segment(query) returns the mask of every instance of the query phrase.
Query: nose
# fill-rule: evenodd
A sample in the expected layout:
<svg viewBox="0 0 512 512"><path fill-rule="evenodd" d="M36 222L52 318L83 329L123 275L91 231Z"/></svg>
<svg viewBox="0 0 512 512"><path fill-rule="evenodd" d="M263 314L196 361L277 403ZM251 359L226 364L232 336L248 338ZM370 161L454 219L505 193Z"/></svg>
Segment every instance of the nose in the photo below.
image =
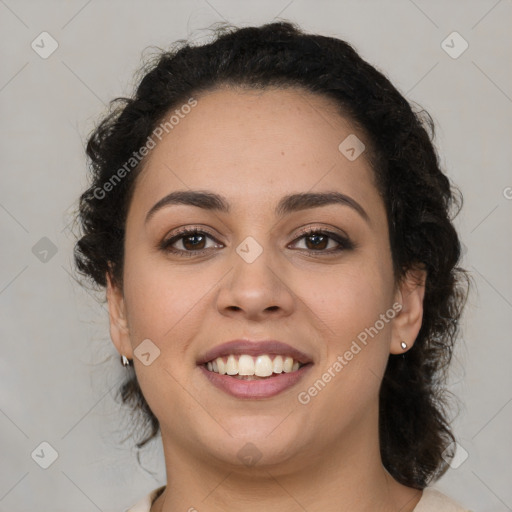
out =
<svg viewBox="0 0 512 512"><path fill-rule="evenodd" d="M255 260L245 259L237 253L233 253L233 266L223 283L217 296L217 307L219 312L224 315L234 315L239 318L243 317L249 320L260 321L270 318L274 319L291 315L293 311L295 302L294 295L289 285L286 281L286 271L282 268L276 268L276 263L271 261L267 251L263 250Z"/></svg>

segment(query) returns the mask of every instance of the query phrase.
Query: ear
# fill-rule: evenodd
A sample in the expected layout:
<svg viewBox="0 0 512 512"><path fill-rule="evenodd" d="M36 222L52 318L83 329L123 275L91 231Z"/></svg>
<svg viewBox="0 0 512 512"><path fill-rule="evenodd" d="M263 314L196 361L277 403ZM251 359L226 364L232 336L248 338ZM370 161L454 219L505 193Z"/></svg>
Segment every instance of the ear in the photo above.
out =
<svg viewBox="0 0 512 512"><path fill-rule="evenodd" d="M125 302L122 291L113 281L109 272L106 273L107 287L107 297L109 313L110 327L110 333L112 341L120 354L125 356L129 359L133 359L133 349L130 341Z"/></svg>
<svg viewBox="0 0 512 512"><path fill-rule="evenodd" d="M423 316L423 303L427 271L422 268L416 267L407 271L398 288L395 298L395 302L401 303L402 308L392 320L392 339L390 349L390 353L395 354L401 354L410 349L414 343L421 328ZM408 346L404 349L401 345L403 341Z"/></svg>

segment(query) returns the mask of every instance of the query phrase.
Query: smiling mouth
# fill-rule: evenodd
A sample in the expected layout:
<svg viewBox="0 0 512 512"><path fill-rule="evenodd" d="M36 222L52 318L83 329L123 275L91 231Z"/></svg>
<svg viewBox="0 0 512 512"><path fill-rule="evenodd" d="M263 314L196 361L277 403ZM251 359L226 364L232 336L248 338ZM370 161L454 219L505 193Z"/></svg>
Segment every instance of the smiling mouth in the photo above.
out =
<svg viewBox="0 0 512 512"><path fill-rule="evenodd" d="M261 380L271 378L282 373L294 373L306 365L288 356L264 354L256 356L245 354L236 355L230 354L231 355L216 358L202 365L210 372L233 377L240 380Z"/></svg>

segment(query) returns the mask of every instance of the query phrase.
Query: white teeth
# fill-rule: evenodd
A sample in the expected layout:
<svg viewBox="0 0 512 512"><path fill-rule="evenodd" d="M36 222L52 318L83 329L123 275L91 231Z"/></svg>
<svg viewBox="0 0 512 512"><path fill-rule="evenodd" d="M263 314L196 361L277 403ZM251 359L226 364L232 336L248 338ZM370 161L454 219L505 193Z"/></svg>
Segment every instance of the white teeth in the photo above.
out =
<svg viewBox="0 0 512 512"><path fill-rule="evenodd" d="M240 355L238 359L232 354L225 359L221 357L207 363L206 366L208 370L222 375L268 377L274 374L278 374L283 372L288 373L296 371L301 367L299 361L294 361L292 357L284 357L280 355L274 356L273 361L269 355L265 354L255 357L245 354Z"/></svg>
<svg viewBox="0 0 512 512"><path fill-rule="evenodd" d="M252 357L248 355L241 355L238 362L238 375L255 375L255 365L254 361Z"/></svg>
<svg viewBox="0 0 512 512"><path fill-rule="evenodd" d="M226 365L222 358L218 357L215 361L217 364L218 369L218 373L222 375L226 374Z"/></svg>
<svg viewBox="0 0 512 512"><path fill-rule="evenodd" d="M282 356L279 355L275 357L273 363L273 372L276 373L281 373L283 370L283 360Z"/></svg>
<svg viewBox="0 0 512 512"><path fill-rule="evenodd" d="M284 372L288 373L292 371L293 367L293 358L289 357L286 357L284 361L283 368Z"/></svg>
<svg viewBox="0 0 512 512"><path fill-rule="evenodd" d="M255 369L254 374L257 376L264 377L272 375L273 371L273 365L272 361L268 355L261 355L256 358Z"/></svg>
<svg viewBox="0 0 512 512"><path fill-rule="evenodd" d="M238 364L234 356L235 355L229 355L227 360L226 367L226 373L229 375L234 375L238 374Z"/></svg>

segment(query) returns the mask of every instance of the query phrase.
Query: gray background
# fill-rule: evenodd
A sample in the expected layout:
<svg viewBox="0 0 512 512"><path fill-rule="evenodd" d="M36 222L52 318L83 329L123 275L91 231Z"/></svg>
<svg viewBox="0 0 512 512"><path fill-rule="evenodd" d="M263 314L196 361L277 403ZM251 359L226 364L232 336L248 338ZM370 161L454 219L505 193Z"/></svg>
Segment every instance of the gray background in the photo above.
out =
<svg viewBox="0 0 512 512"><path fill-rule="evenodd" d="M406 96L430 111L437 125L437 144L445 170L462 190L466 203L456 222L467 250L463 264L472 273L474 288L466 309L462 334L453 367L450 388L463 403L454 425L458 441L469 456L456 468L451 468L436 486L476 512L512 510L511 459L512 390L510 330L512 326L511 258L512 178L511 174L512 52L511 38L512 6L511 0L467 1L332 1L278 0L253 2L228 0L166 1L48 1L0 0L0 144L1 178L0 199L1 257L0 275L1 347L0 425L1 437L0 511L120 511L166 481L160 438L140 453L145 470L137 465L135 449L126 437L131 420L113 398L124 372L108 333L107 311L91 291L80 288L71 277L73 238L71 223L77 197L87 184L83 142L111 98L130 93L144 48L152 45L165 47L180 37L201 41L209 32L200 30L222 19L241 25L267 23L277 16L297 22L305 29L347 39L368 61L384 71ZM44 471L30 455L45 440L59 453L56 461ZM52 55L43 60L30 46L46 30L60 45ZM455 30L469 43L469 48L455 60L440 45ZM448 44L459 50L460 41Z"/></svg>

